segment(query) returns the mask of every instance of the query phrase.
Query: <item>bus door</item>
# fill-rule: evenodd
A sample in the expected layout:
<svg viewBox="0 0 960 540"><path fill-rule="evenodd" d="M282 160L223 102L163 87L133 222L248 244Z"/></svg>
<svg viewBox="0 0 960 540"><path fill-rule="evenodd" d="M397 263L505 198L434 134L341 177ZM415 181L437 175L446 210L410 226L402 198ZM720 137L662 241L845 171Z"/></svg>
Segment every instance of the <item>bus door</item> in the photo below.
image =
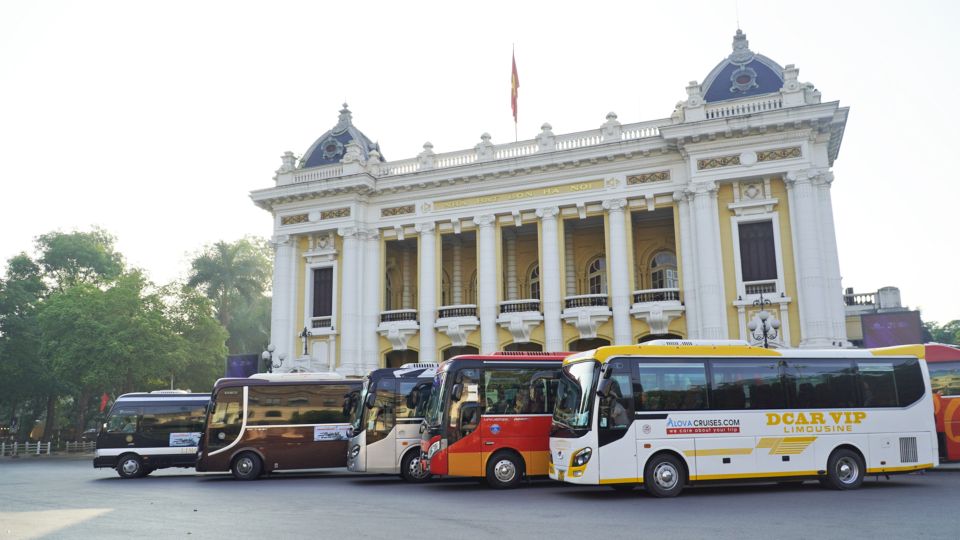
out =
<svg viewBox="0 0 960 540"><path fill-rule="evenodd" d="M221 389L213 397L215 401L211 405L212 410L209 417L203 442L206 454L210 455L231 445L240 434L243 418L243 387L227 387Z"/></svg>
<svg viewBox="0 0 960 540"><path fill-rule="evenodd" d="M139 443L139 423L141 412L141 407L119 403L113 407L103 428L98 436L97 447L101 449L113 448L136 447Z"/></svg>
<svg viewBox="0 0 960 540"><path fill-rule="evenodd" d="M395 410L395 426L396 454L397 464L403 454L412 447L419 447L421 437L420 428L424 414L423 410L426 405L432 384L431 380L409 379L398 379L399 388Z"/></svg>
<svg viewBox="0 0 960 540"><path fill-rule="evenodd" d="M396 435L393 429L395 423L397 400L397 380L384 378L378 381L375 388L371 389L375 394L371 407L367 409L365 417L366 445L367 470L386 469L395 468L397 460L396 449Z"/></svg>
<svg viewBox="0 0 960 540"><path fill-rule="evenodd" d="M480 369L461 369L456 375L450 392L446 431L448 443L448 474L452 476L462 476L479 477L484 476L481 459L482 444L478 429L481 419L480 398Z"/></svg>
<svg viewBox="0 0 960 540"><path fill-rule="evenodd" d="M630 363L622 359L614 359L606 364L601 376L603 387L599 402L597 419L598 433L598 455L592 459L599 459L599 472L601 481L619 482L631 482L637 478L637 437L633 429L635 411Z"/></svg>

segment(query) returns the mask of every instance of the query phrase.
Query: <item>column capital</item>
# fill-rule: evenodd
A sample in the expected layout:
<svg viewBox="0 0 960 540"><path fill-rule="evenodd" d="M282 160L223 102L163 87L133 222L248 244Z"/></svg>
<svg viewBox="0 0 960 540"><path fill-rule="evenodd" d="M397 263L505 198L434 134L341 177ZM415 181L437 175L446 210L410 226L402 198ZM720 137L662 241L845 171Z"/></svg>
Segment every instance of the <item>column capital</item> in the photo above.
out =
<svg viewBox="0 0 960 540"><path fill-rule="evenodd" d="M473 220L474 224L482 228L492 226L495 222L496 216L492 214L484 214L486 215L475 216Z"/></svg>
<svg viewBox="0 0 960 540"><path fill-rule="evenodd" d="M607 200L602 202L602 207L609 212L622 212L627 205L627 200L622 198L617 199L613 199Z"/></svg>
<svg viewBox="0 0 960 540"><path fill-rule="evenodd" d="M367 228L363 229L359 229L358 233L361 240L378 240L380 236L380 232L378 228Z"/></svg>
<svg viewBox="0 0 960 540"><path fill-rule="evenodd" d="M822 183L824 177L830 177L827 183L832 182L833 177L832 172L826 169L809 168L807 169L788 171L785 176L785 182L788 188L791 188L798 184L803 184Z"/></svg>
<svg viewBox="0 0 960 540"><path fill-rule="evenodd" d="M429 222L418 223L415 225L415 229L418 233L423 234L431 234L435 232L436 226L435 222Z"/></svg>
<svg viewBox="0 0 960 540"><path fill-rule="evenodd" d="M293 241L293 237L290 235L276 235L271 238L270 242L271 246L275 249L292 245Z"/></svg>
<svg viewBox="0 0 960 540"><path fill-rule="evenodd" d="M560 211L558 206L551 206L553 207L548 207L537 209L536 212L537 217L543 220L552 219L556 218L559 214Z"/></svg>
<svg viewBox="0 0 960 540"><path fill-rule="evenodd" d="M355 226L348 226L346 227L341 227L337 229L337 234L342 237L346 239L355 239L359 238L362 230Z"/></svg>
<svg viewBox="0 0 960 540"><path fill-rule="evenodd" d="M672 197L675 202L688 202L690 194L690 190L683 189L681 190L677 190L672 193Z"/></svg>
<svg viewBox="0 0 960 540"><path fill-rule="evenodd" d="M692 185L687 192L693 197L697 197L701 195L716 195L719 189L715 182L706 182Z"/></svg>

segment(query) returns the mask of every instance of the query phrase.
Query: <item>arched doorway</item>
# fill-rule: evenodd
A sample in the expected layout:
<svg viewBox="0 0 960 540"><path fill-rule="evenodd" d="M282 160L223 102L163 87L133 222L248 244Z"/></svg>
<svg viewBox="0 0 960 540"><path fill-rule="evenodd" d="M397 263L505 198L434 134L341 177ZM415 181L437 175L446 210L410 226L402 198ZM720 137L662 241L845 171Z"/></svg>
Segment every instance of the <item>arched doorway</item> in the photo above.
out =
<svg viewBox="0 0 960 540"><path fill-rule="evenodd" d="M522 342L520 343L511 343L505 346L504 349L505 352L543 352L543 346L537 343L531 342Z"/></svg>
<svg viewBox="0 0 960 540"><path fill-rule="evenodd" d="M586 339L578 339L570 342L568 346L568 350L574 352L586 351L600 347L610 345L610 341L603 338L588 338Z"/></svg>
<svg viewBox="0 0 960 540"><path fill-rule="evenodd" d="M452 346L443 350L442 353L443 360L447 360L453 357L458 355L473 354L479 354L479 349L475 347L471 346Z"/></svg>
<svg viewBox="0 0 960 540"><path fill-rule="evenodd" d="M639 338L638 343L642 343L654 340L663 339L683 339L682 336L670 333L664 334L650 334L643 336Z"/></svg>
<svg viewBox="0 0 960 540"><path fill-rule="evenodd" d="M419 355L417 351L408 349L406 350L395 350L388 352L385 356L385 367L390 368L398 368L407 363L417 363Z"/></svg>

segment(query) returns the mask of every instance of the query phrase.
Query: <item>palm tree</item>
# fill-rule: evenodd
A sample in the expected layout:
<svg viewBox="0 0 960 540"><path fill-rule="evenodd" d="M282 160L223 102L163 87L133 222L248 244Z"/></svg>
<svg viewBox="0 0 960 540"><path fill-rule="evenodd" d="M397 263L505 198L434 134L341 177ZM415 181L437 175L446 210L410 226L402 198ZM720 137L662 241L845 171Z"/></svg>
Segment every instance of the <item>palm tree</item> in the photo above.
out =
<svg viewBox="0 0 960 540"><path fill-rule="evenodd" d="M188 285L200 289L214 302L217 318L224 327L228 328L233 317L233 304L240 299L250 304L266 290L270 273L270 262L265 252L265 247L245 238L232 243L221 241L207 247L192 262Z"/></svg>

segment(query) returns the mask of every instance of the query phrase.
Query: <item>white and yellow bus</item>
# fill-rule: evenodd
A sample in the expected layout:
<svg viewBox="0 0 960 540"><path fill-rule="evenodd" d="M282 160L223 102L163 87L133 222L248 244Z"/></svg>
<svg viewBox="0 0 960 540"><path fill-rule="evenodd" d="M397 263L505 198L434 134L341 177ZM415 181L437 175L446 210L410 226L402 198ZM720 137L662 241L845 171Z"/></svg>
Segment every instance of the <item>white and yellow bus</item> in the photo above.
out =
<svg viewBox="0 0 960 540"><path fill-rule="evenodd" d="M819 480L824 487L855 490L867 475L913 472L938 466L937 442L929 378L922 345L866 350L781 350L752 347L743 342L662 341L640 345L604 347L571 356L564 361L550 440L550 478L576 484L607 485L624 490L641 484L655 497L677 496L685 486L704 482Z"/></svg>

